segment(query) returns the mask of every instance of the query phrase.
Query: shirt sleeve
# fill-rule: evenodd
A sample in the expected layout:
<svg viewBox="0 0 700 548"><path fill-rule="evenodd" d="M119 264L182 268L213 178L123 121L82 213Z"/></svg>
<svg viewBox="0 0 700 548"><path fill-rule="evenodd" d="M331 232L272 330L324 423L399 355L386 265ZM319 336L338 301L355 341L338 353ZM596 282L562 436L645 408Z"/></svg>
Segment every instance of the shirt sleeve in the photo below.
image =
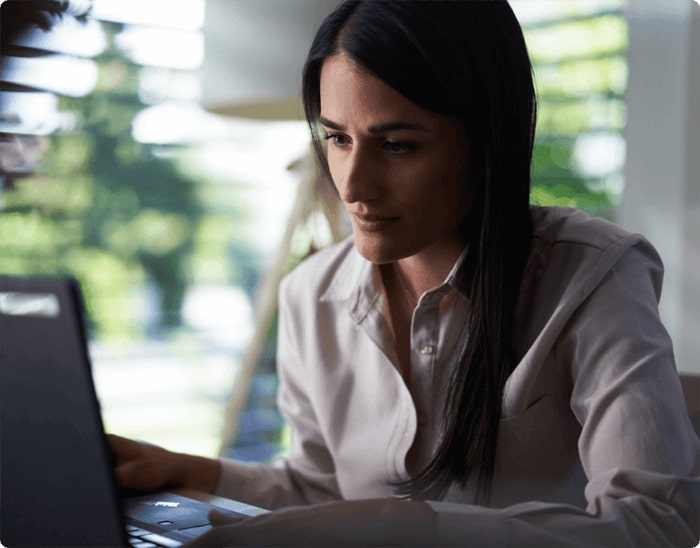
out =
<svg viewBox="0 0 700 548"><path fill-rule="evenodd" d="M280 384L278 394L278 407L293 432L290 456L271 464L243 463L229 459L220 459L222 472L216 495L236 499L268 509L273 509L288 506L313 504L337 500L341 497L336 480L333 460L326 446L316 418L316 413L306 390L309 372L297 352L295 341L303 340L305 334L302 319L294 317L295 307L289 305L293 296L287 279L283 280L280 288L277 363Z"/></svg>
<svg viewBox="0 0 700 548"><path fill-rule="evenodd" d="M642 241L626 252L571 317L554 350L560 363L570 363L574 385L570 405L582 428L577 448L588 482L585 491L587 508L543 502L527 502L500 509L494 509L443 502L430 502L438 517L438 543L466 545L607 546L696 546L700 537L700 445L689 421L674 361L671 342L658 317L657 302L660 293L662 269L658 256L649 243Z"/></svg>

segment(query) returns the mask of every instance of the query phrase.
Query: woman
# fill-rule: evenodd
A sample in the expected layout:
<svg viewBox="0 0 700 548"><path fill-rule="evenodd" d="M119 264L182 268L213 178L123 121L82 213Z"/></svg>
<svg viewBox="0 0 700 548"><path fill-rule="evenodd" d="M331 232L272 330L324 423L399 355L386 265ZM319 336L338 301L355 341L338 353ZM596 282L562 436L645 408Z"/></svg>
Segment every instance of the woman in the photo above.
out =
<svg viewBox="0 0 700 548"><path fill-rule="evenodd" d="M200 539L200 544L357 544L421 545L468 544L695 545L699 536L700 462L698 444L684 409L670 341L656 314L662 273L659 257L648 242L609 223L573 211L529 206L530 166L535 120L535 97L523 35L507 2L400 2L348 0L325 20L314 39L304 71L303 97L320 164L337 189L352 221L354 238L312 256L285 279L280 291L279 405L294 433L290 457L274 465L252 465L180 455L114 438L120 481L126 486L150 490L165 484L194 487L280 511L238 522L225 522Z"/></svg>

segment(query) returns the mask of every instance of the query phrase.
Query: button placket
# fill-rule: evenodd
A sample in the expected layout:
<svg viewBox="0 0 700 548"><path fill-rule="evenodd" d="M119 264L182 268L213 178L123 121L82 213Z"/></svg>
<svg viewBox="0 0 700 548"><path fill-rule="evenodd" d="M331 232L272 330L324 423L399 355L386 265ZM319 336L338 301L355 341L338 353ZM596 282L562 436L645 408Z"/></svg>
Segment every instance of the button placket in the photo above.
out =
<svg viewBox="0 0 700 548"><path fill-rule="evenodd" d="M431 393L433 380L433 366L437 352L437 321L438 307L429 301L421 303L415 313L412 328L412 353L413 361L411 373L411 392L419 409L425 409L427 395Z"/></svg>
<svg viewBox="0 0 700 548"><path fill-rule="evenodd" d="M427 342L425 341L420 344L419 349L420 354L425 355L431 355L433 354L435 350L435 345L431 342Z"/></svg>

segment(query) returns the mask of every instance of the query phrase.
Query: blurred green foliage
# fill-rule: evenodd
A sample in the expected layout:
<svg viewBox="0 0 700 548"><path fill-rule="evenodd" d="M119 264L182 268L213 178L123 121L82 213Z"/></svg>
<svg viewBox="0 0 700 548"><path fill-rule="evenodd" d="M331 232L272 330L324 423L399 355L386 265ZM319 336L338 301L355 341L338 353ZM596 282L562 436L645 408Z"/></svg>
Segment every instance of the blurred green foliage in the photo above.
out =
<svg viewBox="0 0 700 548"><path fill-rule="evenodd" d="M80 131L51 137L43 171L19 182L14 190L4 192L0 220L0 273L15 275L72 275L81 281L94 336L103 340L118 337L141 337L165 332L182 325L181 306L187 288L194 283L235 284L254 292L261 260L251 239L245 236L246 204L236 199L234 192L216 196L218 212L211 213L211 201L206 198L208 183L178 167L177 152L162 158L153 147L137 143L131 137L131 121L146 106L139 101L136 89L138 68L123 59L108 57L100 64L100 84L89 97L61 99L63 109L77 113L82 122ZM144 315L140 290L143 286L155 290L157 310L146 311L157 322L149 326L138 325L135 319Z"/></svg>
<svg viewBox="0 0 700 548"><path fill-rule="evenodd" d="M542 205L556 205L580 208L594 215L609 217L619 202L621 189L621 174L617 168L605 173L588 173L577 154L577 145L582 137L589 135L617 136L621 139L626 114L624 97L627 81L626 53L628 40L626 22L619 11L590 17L576 17L571 20L538 24L523 28L535 71L535 80L538 96L538 113L537 136L533 156L531 202Z"/></svg>

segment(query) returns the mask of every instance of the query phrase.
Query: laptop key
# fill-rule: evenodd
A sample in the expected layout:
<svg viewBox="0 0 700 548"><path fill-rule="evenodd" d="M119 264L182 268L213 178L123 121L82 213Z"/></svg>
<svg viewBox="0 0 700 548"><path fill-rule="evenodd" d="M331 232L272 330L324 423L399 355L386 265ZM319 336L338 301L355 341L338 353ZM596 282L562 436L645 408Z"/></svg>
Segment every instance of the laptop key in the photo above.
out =
<svg viewBox="0 0 700 548"><path fill-rule="evenodd" d="M168 548L181 546L182 542L172 539L166 537L155 533L151 533L140 537L140 540L153 543L158 546L162 546Z"/></svg>
<svg viewBox="0 0 700 548"><path fill-rule="evenodd" d="M144 535L150 534L152 532L147 530L137 527L133 525L127 525L127 532L130 537L141 537Z"/></svg>
<svg viewBox="0 0 700 548"><path fill-rule="evenodd" d="M157 548L157 545L149 542L144 542L139 539L130 539L130 546L133 548Z"/></svg>

